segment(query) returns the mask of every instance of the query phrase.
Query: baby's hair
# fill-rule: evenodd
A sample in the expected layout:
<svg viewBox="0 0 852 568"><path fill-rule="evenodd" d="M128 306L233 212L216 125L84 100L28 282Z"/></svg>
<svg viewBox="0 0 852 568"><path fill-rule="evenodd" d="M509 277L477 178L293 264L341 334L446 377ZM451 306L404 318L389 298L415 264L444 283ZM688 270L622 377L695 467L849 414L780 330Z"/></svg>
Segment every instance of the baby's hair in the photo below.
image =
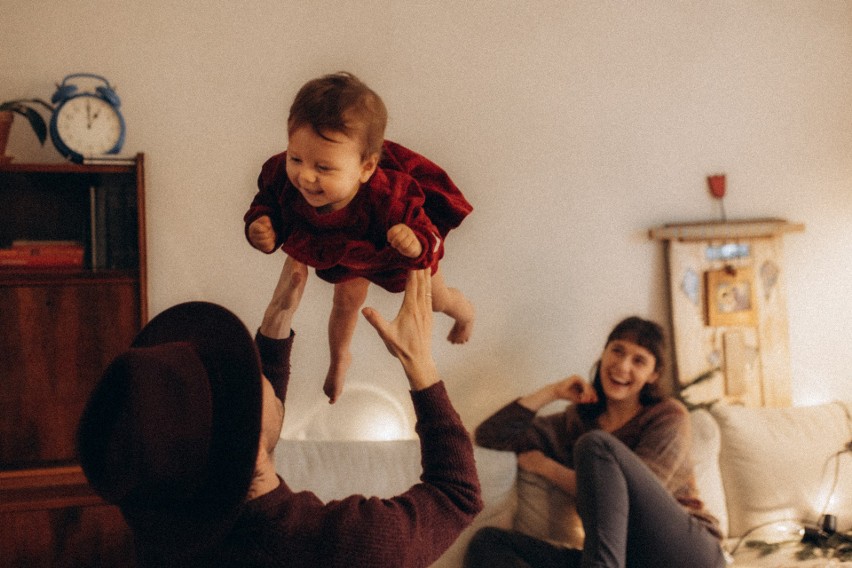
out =
<svg viewBox="0 0 852 568"><path fill-rule="evenodd" d="M307 125L311 126L317 135L326 138L326 132L338 132L350 137L361 135L364 145L362 159L381 152L387 120L387 110L382 100L374 91L352 74L347 72L339 72L314 79L305 84L298 92L291 106L288 121L288 134L292 134L297 129Z"/></svg>

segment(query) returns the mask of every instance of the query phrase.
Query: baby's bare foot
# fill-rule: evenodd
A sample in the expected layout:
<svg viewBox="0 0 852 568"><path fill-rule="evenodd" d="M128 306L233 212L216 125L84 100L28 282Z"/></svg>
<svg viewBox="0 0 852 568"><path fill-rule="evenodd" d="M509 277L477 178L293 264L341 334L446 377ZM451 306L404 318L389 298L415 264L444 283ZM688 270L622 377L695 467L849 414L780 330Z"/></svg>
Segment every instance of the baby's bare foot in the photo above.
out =
<svg viewBox="0 0 852 568"><path fill-rule="evenodd" d="M475 316L474 309L471 303L466 301L466 306L463 311L464 313L457 318L447 337L448 341L454 344L462 344L467 342L471 338L473 327Z"/></svg>
<svg viewBox="0 0 852 568"><path fill-rule="evenodd" d="M327 374L323 388L324 393L328 396L330 404L334 404L342 393L345 377L352 360L351 354L346 354L336 361L332 361Z"/></svg>

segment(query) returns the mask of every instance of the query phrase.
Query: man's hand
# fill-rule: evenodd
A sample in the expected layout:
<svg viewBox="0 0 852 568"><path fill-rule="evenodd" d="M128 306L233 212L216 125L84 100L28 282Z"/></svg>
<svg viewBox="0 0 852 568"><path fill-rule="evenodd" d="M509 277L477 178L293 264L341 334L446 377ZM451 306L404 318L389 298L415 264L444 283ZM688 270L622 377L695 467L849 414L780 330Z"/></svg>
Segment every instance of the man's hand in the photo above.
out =
<svg viewBox="0 0 852 568"><path fill-rule="evenodd" d="M265 215L258 218L249 225L248 232L248 239L252 246L265 253L271 253L275 248L277 235L273 229L271 219Z"/></svg>
<svg viewBox="0 0 852 568"><path fill-rule="evenodd" d="M289 337L292 325L292 319L298 307L307 279L307 266L287 256L277 284L269 304L265 311L259 330L262 335L272 339L285 339Z"/></svg>
<svg viewBox="0 0 852 568"><path fill-rule="evenodd" d="M361 312L376 330L390 353L400 361L407 376L412 390L422 390L436 383L439 379L431 349L432 330L431 275L430 268L409 272L402 304L396 318L388 323L374 308L366 307Z"/></svg>
<svg viewBox="0 0 852 568"><path fill-rule="evenodd" d="M402 255L411 258L416 258L420 256L422 252L422 245L411 228L404 224L400 223L393 226L387 231L387 239L390 245Z"/></svg>

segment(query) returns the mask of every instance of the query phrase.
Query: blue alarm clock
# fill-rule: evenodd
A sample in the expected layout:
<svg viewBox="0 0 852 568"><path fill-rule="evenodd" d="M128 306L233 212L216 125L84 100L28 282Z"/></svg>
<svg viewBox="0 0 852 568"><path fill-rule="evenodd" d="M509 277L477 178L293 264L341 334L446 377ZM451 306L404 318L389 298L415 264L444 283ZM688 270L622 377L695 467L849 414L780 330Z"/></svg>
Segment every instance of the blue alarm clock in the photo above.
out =
<svg viewBox="0 0 852 568"><path fill-rule="evenodd" d="M120 101L114 90L107 80L101 76L88 73L76 73L65 77L52 97L52 101L56 106L50 122L50 136L57 150L65 157L76 163L81 163L87 158L119 153L123 145L125 133L125 122L119 109ZM88 78L103 83L91 91L79 91L77 86L68 81L77 78Z"/></svg>

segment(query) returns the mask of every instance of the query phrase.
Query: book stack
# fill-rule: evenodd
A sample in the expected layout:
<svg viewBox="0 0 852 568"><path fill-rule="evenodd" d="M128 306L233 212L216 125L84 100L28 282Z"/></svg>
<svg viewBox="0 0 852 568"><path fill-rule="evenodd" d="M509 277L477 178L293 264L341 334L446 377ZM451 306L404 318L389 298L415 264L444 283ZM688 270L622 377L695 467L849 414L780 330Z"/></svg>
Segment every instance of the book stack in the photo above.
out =
<svg viewBox="0 0 852 568"><path fill-rule="evenodd" d="M83 267L84 248L81 243L74 241L65 241L49 240L45 241L15 240L10 248L0 248L0 267L45 268L79 268Z"/></svg>

